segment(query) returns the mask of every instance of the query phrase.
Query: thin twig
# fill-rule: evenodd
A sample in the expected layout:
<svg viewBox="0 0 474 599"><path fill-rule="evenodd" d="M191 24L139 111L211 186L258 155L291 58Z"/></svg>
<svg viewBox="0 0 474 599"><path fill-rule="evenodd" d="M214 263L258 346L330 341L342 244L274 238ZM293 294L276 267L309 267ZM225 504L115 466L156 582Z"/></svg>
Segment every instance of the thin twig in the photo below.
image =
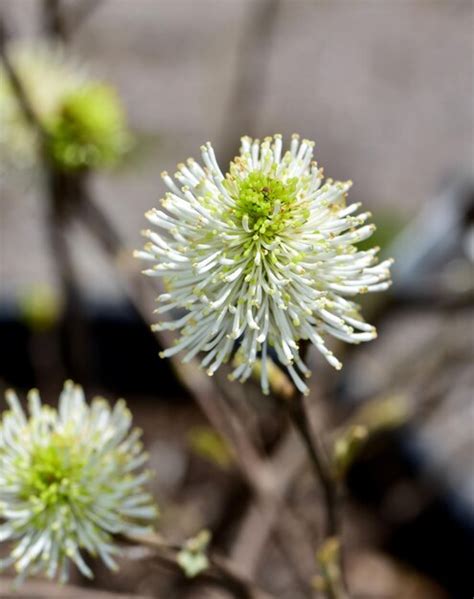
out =
<svg viewBox="0 0 474 599"><path fill-rule="evenodd" d="M323 494L326 513L325 524L326 528L325 533L327 537L340 535L340 516L338 506L339 503L337 486L328 466L322 445L317 437L311 429L304 405L302 396L297 396L288 406L288 413L295 430L297 431L304 446L317 480L321 486Z"/></svg>
<svg viewBox="0 0 474 599"><path fill-rule="evenodd" d="M65 42L67 38L67 31L64 16L61 10L61 0L43 0L43 8L42 12L43 22L43 28L47 37Z"/></svg>
<svg viewBox="0 0 474 599"><path fill-rule="evenodd" d="M54 262L57 267L66 307L65 325L69 340L70 356L75 376L85 382L88 371L85 358L88 354L85 350L87 343L87 332L81 304L81 295L65 232L72 208L78 197L80 176L61 172L50 158L48 150L49 136L36 112L10 59L7 49L8 32L4 21L0 17L0 56L21 110L25 118L38 137L40 159L43 167L49 208L48 229L50 245Z"/></svg>
<svg viewBox="0 0 474 599"><path fill-rule="evenodd" d="M98 9L101 4L101 0L82 0L75 8L75 10L70 10L67 29L67 35L70 37L78 31L85 21L89 19L94 12Z"/></svg>
<svg viewBox="0 0 474 599"><path fill-rule="evenodd" d="M43 0L43 24L46 34L63 42L68 41L79 29L83 24L101 4L101 0L81 0L73 5L68 7L67 14L64 10L61 0Z"/></svg>
<svg viewBox="0 0 474 599"><path fill-rule="evenodd" d="M304 464L305 456L300 450L297 438L292 431L288 431L280 442L269 462L273 471L278 473L277 483L272 494L265 497L255 497L247 510L239 529L238 533L233 543L230 555L233 562L237 563L239 570L251 577L258 570L260 558L279 516L284 512L285 506L284 502L289 489L299 471Z"/></svg>
<svg viewBox="0 0 474 599"><path fill-rule="evenodd" d="M41 142L44 143L46 135L38 117L26 94L21 81L16 72L12 64L7 51L7 43L10 36L5 20L0 15L0 58L3 63L5 71L9 79L20 108L26 119L35 131L39 134Z"/></svg>
<svg viewBox="0 0 474 599"><path fill-rule="evenodd" d="M209 582L216 583L230 591L232 594L241 599L272 599L273 596L255 586L253 582L241 574L235 567L230 560L222 556L216 554L208 555L209 563L209 567L201 573L196 576L196 579L205 582ZM124 541L130 541L136 544L148 547L153 550L158 558L175 570L182 572L182 569L177 560L179 552L183 550L183 546L176 544L171 544L166 541L158 534L143 536L132 536L124 537Z"/></svg>
<svg viewBox="0 0 474 599"><path fill-rule="evenodd" d="M64 299L65 310L63 316L64 328L68 342L65 349L66 359L71 368L69 375L87 385L91 370L89 360L90 335L85 315L83 296L79 283L79 279L72 255L67 232L78 191L75 179L56 170L53 165L45 161L44 166L46 181L46 193L48 200L48 237L50 244L52 258L56 267Z"/></svg>
<svg viewBox="0 0 474 599"><path fill-rule="evenodd" d="M345 573L342 545L341 498L341 491L339 483L332 471L324 446L311 427L308 415L305 407L303 394L299 394L292 400L285 402L289 417L304 446L316 479L322 491L325 513L325 541L332 539L338 539L342 549L337 552L337 566L340 574L337 589L328 589L328 596L335 599L349 598ZM306 344L302 350L303 354L307 353L308 345Z"/></svg>
<svg viewBox="0 0 474 599"><path fill-rule="evenodd" d="M254 135L265 88L268 77L268 64L272 45L281 7L281 0L261 0L248 4L245 24L242 29L242 33L237 54L238 58L235 80L227 113L232 115L232 119L227 119L226 123L222 154L224 158L224 164L228 163L235 155L239 138L243 134Z"/></svg>
<svg viewBox="0 0 474 599"><path fill-rule="evenodd" d="M150 599L150 595L135 594L131 595L129 594L125 595L121 592L116 593L111 591L100 590L96 588L87 588L73 584L58 584L52 581L43 580L36 578L29 580L23 581L21 585L15 584L15 577L0 576L0 599L133 599Z"/></svg>

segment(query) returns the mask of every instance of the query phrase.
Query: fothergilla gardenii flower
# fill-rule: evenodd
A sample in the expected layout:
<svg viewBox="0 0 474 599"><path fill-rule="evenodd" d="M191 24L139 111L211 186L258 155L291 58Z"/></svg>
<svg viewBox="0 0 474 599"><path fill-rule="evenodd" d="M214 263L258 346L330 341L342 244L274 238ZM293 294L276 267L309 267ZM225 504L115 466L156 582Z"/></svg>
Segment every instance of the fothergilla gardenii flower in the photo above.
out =
<svg viewBox="0 0 474 599"><path fill-rule="evenodd" d="M60 396L57 410L42 404L38 392L33 389L28 396L28 416L24 412L14 392L9 391L6 396L9 407L0 420L0 541L11 545L11 553L0 564L0 568L14 565L21 579L30 574L42 573L51 578L57 577L62 581L67 580L70 562L74 562L85 576L92 577L92 572L81 555L84 551L93 556L99 556L111 570L116 568L114 557L119 551L113 535L142 534L149 532L157 513L152 497L143 487L150 475L141 469L147 458L139 441L140 430L131 428L132 416L122 399L112 407L104 399L96 398L87 405L82 389L68 381Z"/></svg>
<svg viewBox="0 0 474 599"><path fill-rule="evenodd" d="M210 142L201 148L204 167L192 159L178 166L174 181L165 171L162 176L170 191L161 201L164 210L153 209L145 215L160 231L145 230L143 234L149 241L136 256L155 263L145 274L163 278L166 292L159 296L157 313L178 309L186 309L175 321L156 324L155 329L180 329L181 336L176 345L162 352L165 358L183 350L185 362L203 351L202 365L211 376L232 354L239 339L239 359L230 377L244 381L249 377L257 361L261 359L260 377L262 390L268 392L267 355L272 347L301 393L309 392L304 380L310 373L300 355L301 339L312 342L333 366L339 370L341 364L326 345L326 335L351 343L367 342L376 336L375 328L362 319L358 305L347 298L363 293L388 289L390 282L390 259L377 264L377 248L359 252L357 244L371 236L375 226L366 223L371 213L356 214L361 204L345 204L351 182L323 181L323 172L313 160L313 142L293 136L289 150L284 153L281 135L260 140L243 137L240 154L231 163L227 174L222 174Z"/></svg>
<svg viewBox="0 0 474 599"><path fill-rule="evenodd" d="M67 171L86 168L100 168L115 165L131 147L131 137L127 128L125 114L118 95L112 87L90 77L83 65L74 60L61 45L52 45L45 42L28 43L14 41L7 45L6 52L35 116L47 134L47 150L58 168ZM6 69L0 66L0 159L6 164L34 167L40 156L39 134L26 117Z"/></svg>

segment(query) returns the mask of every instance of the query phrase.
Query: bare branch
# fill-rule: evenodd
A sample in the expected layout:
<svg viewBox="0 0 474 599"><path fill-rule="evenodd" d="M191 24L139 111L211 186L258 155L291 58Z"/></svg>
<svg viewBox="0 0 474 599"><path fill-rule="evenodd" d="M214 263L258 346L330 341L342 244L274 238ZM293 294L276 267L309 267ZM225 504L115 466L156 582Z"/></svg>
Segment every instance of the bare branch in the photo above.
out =
<svg viewBox="0 0 474 599"><path fill-rule="evenodd" d="M46 139L46 134L24 89L22 83L15 70L8 55L7 46L8 40L10 36L7 25L4 19L0 15L0 58L3 63L6 73L9 79L21 109L26 119L39 135L42 141Z"/></svg>
<svg viewBox="0 0 474 599"><path fill-rule="evenodd" d="M109 591L103 591L95 589L89 589L73 585L60 585L53 582L39 580L25 581L19 586L14 587L14 580L7 577L0 577L0 599L69 599L150 599L142 595L131 594L116 593Z"/></svg>
<svg viewBox="0 0 474 599"><path fill-rule="evenodd" d="M275 30L278 22L281 4L281 0L258 0L260 1L248 4L246 19L237 54L238 58L237 71L228 112L232 117L226 124L222 153L225 164L234 157L239 138L244 133L253 136L259 114L257 109L262 103L262 99L268 74L268 63Z"/></svg>
<svg viewBox="0 0 474 599"><path fill-rule="evenodd" d="M209 561L210 567L196 576L196 580L219 585L228 590L235 596L241 599L273 599L272 595L256 587L251 580L240 574L231 561L224 557L214 554L209 556ZM146 546L153 550L156 558L177 571L183 572L177 560L178 553L184 548L180 545L172 545L165 541L160 535L155 534L146 536L124 537L123 541L130 541L136 544Z"/></svg>
<svg viewBox="0 0 474 599"><path fill-rule="evenodd" d="M42 13L43 21L43 28L46 36L52 39L58 39L65 43L67 36L67 30L63 14L61 8L61 0L43 0L43 9Z"/></svg>
<svg viewBox="0 0 474 599"><path fill-rule="evenodd" d="M47 35L66 43L80 28L83 24L101 4L101 0L81 0L72 4L67 6L67 10L64 2L60 0L43 0L43 27Z"/></svg>

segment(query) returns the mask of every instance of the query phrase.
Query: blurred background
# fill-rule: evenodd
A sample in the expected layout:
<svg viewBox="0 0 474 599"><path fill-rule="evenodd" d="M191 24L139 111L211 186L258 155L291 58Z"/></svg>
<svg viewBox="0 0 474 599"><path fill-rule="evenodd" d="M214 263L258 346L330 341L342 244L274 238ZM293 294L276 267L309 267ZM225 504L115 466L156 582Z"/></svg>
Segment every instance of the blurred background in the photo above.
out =
<svg viewBox="0 0 474 599"><path fill-rule="evenodd" d="M47 10L59 6L68 51L98 79L112 85L120 95L135 142L129 156L114 170L90 173L87 184L90 195L120 243L120 251L105 252L90 222L68 217L62 236L74 267L73 288L79 294L71 307L57 246L51 243L51 214L44 183L37 172L1 165L0 178L0 387L14 386L21 391L37 385L52 403L66 375L84 383L87 393L100 392L110 397L125 394L144 432L157 473L155 492L163 506L163 529L183 538L206 525L213 529L218 547L227 550L243 517L240 507L250 501L222 443L171 370L157 355L158 348L131 290L129 274L140 269L130 253L143 245L139 232L145 225L144 212L157 204L165 189L159 174L191 156L199 159L199 145L211 140L223 170L238 150L240 135L298 134L316 141L316 158L331 178L355 181L349 197L372 211L378 228L375 242L396 259L393 292L366 302L367 318L378 322L379 339L366 347L345 350L345 369L337 378L313 355L318 376L313 377L315 423L326 431L350 421L370 421L375 433L349 470L347 522L349 578L360 596L418 598L473 596L472 563L474 530L473 275L474 244L473 3L459 0L330 0L64 0L60 3L35 0L0 0L0 13L11 37L34 40L52 29ZM257 579L279 597L294 599L313 596L308 583L317 568L311 553L292 565L280 543L270 540ZM193 591L148 565L126 566L114 578L97 570L96 588L159 597L187 597ZM307 508L319 500L303 467L288 498L293 509L310 533L304 541L282 517L281 532L300 549L314 545L319 516ZM266 405L256 407L264 452L270 452L286 424Z"/></svg>

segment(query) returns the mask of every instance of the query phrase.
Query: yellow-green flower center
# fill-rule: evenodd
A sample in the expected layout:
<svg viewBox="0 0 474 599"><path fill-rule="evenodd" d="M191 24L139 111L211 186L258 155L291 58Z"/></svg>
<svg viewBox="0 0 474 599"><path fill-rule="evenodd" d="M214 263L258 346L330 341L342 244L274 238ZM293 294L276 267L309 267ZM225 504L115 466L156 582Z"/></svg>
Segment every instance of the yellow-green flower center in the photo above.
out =
<svg viewBox="0 0 474 599"><path fill-rule="evenodd" d="M272 236L282 230L292 208L296 201L296 194L297 178L289 178L284 182L274 177L262 173L257 170L249 174L247 178L240 182L238 191L237 204L235 215L239 220L248 218L248 228L255 233Z"/></svg>
<svg viewBox="0 0 474 599"><path fill-rule="evenodd" d="M106 166L115 164L128 148L130 140L126 130L125 117L117 95L114 90L105 85L92 83L65 97L58 115L49 123L48 130L50 137L50 150L54 159L62 168L71 169Z"/></svg>
<svg viewBox="0 0 474 599"><path fill-rule="evenodd" d="M40 501L42 505L51 507L60 503L65 503L74 498L79 490L84 469L85 462L78 449L74 444L72 439L57 435L53 443L45 446L37 446L31 454L28 465L24 465L23 495L25 499L33 497Z"/></svg>

